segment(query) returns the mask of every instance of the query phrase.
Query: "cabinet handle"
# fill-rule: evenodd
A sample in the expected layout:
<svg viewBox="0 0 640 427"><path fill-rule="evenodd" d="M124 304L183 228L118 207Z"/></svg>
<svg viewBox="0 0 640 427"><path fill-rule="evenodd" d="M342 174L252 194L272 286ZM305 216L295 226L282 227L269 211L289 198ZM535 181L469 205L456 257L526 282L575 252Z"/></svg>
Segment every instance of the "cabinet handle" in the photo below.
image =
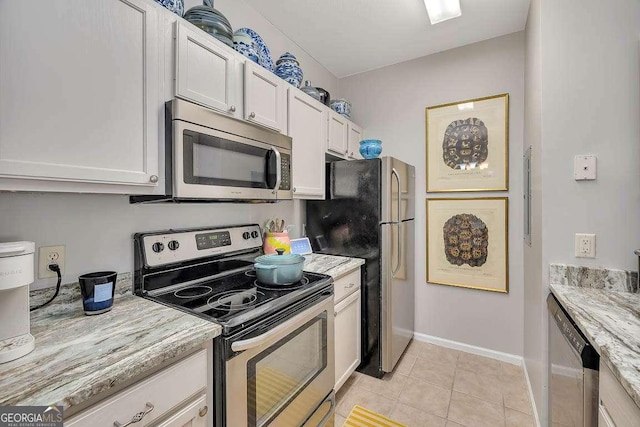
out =
<svg viewBox="0 0 640 427"><path fill-rule="evenodd" d="M236 108L233 104L231 107L230 105L229 111L232 112L236 112Z"/></svg>
<svg viewBox="0 0 640 427"><path fill-rule="evenodd" d="M208 406L205 405L204 407L199 409L199 416L201 417L203 417L207 414L208 410Z"/></svg>
<svg viewBox="0 0 640 427"><path fill-rule="evenodd" d="M249 114L249 118L254 119L256 116L255 112L252 112Z"/></svg>
<svg viewBox="0 0 640 427"><path fill-rule="evenodd" d="M355 283L351 283L347 285L346 284L345 289L349 289L354 287L355 285Z"/></svg>
<svg viewBox="0 0 640 427"><path fill-rule="evenodd" d="M149 179L150 182L153 183L157 183L159 179L157 175L151 175Z"/></svg>
<svg viewBox="0 0 640 427"><path fill-rule="evenodd" d="M349 154L353 157L354 156L354 152L352 152Z"/></svg>
<svg viewBox="0 0 640 427"><path fill-rule="evenodd" d="M121 424L120 422L116 421L113 422L114 427L126 427L132 424L136 423L140 421L149 413L154 409L154 405L152 403L148 402L146 404L146 409L143 411L139 412L132 417L132 419L125 424Z"/></svg>
<svg viewBox="0 0 640 427"><path fill-rule="evenodd" d="M345 152L345 155L348 154L349 150L348 152L348 148Z"/></svg>
<svg viewBox="0 0 640 427"><path fill-rule="evenodd" d="M296 192L296 187L293 187L293 192Z"/></svg>

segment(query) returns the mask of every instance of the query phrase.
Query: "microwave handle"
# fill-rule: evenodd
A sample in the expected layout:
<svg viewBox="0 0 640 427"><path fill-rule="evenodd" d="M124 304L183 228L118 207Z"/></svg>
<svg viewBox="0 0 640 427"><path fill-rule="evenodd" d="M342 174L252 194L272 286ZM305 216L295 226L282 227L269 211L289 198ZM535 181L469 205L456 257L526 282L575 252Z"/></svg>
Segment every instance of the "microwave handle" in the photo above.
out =
<svg viewBox="0 0 640 427"><path fill-rule="evenodd" d="M282 174L281 155L277 148L276 148L272 146L271 149L275 154L276 158L276 181L273 189L273 193L276 194L281 184Z"/></svg>

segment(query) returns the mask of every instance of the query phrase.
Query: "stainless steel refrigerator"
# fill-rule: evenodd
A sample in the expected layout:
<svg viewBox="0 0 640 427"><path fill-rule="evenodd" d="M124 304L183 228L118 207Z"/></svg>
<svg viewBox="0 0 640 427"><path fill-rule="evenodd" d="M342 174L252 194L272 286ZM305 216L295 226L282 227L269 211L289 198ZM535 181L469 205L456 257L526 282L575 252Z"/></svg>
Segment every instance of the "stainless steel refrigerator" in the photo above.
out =
<svg viewBox="0 0 640 427"><path fill-rule="evenodd" d="M364 258L366 262L362 274L362 362L358 370L366 374L378 377L392 371L413 336L414 326L415 190L415 168L392 157L385 157L376 159L327 162L326 201L308 201L306 208L306 231L315 252L320 253Z"/></svg>

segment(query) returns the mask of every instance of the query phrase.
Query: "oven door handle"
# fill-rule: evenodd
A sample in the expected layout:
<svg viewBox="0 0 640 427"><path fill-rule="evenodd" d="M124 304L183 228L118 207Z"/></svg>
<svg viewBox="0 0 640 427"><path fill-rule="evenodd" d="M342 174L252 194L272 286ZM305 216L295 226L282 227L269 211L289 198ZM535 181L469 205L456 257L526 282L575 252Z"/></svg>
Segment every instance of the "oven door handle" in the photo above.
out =
<svg viewBox="0 0 640 427"><path fill-rule="evenodd" d="M333 309L333 298L329 298L324 300L313 307L293 317L282 324L258 336L234 342L231 344L231 348L234 352L238 352L261 346L272 339L281 335L285 336L292 332L308 321L316 317L325 310L329 314L329 307Z"/></svg>
<svg viewBox="0 0 640 427"><path fill-rule="evenodd" d="M276 180L275 184L273 188L273 193L276 194L280 186L282 178L282 169L281 154L277 148L273 146L269 148L274 152L274 153L276 157Z"/></svg>

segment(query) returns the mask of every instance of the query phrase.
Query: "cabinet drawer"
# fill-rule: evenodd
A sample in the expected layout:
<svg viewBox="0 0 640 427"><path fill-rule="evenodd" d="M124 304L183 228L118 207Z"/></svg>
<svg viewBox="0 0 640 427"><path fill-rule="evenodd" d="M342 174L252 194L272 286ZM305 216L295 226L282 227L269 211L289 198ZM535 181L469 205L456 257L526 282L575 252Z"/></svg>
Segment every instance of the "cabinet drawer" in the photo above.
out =
<svg viewBox="0 0 640 427"><path fill-rule="evenodd" d="M334 281L334 297L336 305L344 298L360 288L361 284L361 269L359 268L339 279Z"/></svg>
<svg viewBox="0 0 640 427"><path fill-rule="evenodd" d="M601 362L600 367L599 390L599 397L600 401L599 408L599 417L604 420L603 426L625 427L640 426L640 409L631 398L618 381L607 365Z"/></svg>
<svg viewBox="0 0 640 427"><path fill-rule="evenodd" d="M160 371L152 376L125 389L117 394L77 415L64 424L68 427L113 427L115 420L124 425L140 412L148 411L150 407L147 402L154 406L135 426L140 427L146 426L166 413L189 397L206 388L207 384L207 365L206 350L201 350L185 359Z"/></svg>

